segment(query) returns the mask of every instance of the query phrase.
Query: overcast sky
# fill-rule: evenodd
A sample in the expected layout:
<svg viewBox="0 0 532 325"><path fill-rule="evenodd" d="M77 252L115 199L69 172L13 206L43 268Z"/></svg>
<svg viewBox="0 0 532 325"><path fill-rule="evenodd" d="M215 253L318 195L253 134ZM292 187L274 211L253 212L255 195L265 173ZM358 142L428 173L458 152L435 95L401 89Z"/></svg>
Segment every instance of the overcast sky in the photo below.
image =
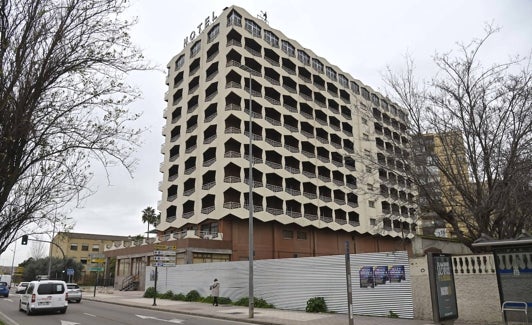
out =
<svg viewBox="0 0 532 325"><path fill-rule="evenodd" d="M213 12L219 16L225 6L237 5L256 15L263 11L267 12L270 27L281 31L289 37L376 90L386 94L381 75L387 65L399 70L407 51L415 60L421 75L430 75L434 70L431 59L434 54L456 49L456 42L467 42L482 35L485 23L491 23L502 28L501 32L491 39L483 56L488 61L504 61L512 54L529 55L532 48L532 0L446 0L430 1L386 0L360 1L356 0L336 1L293 0L289 1L248 1L130 0L132 6L127 14L138 17L138 23L132 31L133 38L149 60L161 69L157 71L137 73L130 78L143 92L143 99L132 105L131 110L144 113L138 124L150 130L144 136L144 143L137 153L139 163L132 179L122 168L110 169L108 180L103 170L97 170L92 185L97 193L84 202L84 208L73 211L70 215L75 221L74 232L122 235L136 235L145 232L147 226L141 222L141 211L148 206L156 207L161 195L157 187L162 178L159 168L163 158L160 149L164 140L161 134L163 123L162 112L166 105L164 101L166 65L172 57L183 49L183 39ZM25 247L18 244L15 264L30 257L29 246ZM10 265L12 261L13 245L0 258L0 265Z"/></svg>

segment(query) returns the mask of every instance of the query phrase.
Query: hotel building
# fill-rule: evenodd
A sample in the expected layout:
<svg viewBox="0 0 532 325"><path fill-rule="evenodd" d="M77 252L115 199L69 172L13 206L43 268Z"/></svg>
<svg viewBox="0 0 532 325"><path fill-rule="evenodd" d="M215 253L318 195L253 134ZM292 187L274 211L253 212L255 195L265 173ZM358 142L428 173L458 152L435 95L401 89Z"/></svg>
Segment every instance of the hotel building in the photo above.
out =
<svg viewBox="0 0 532 325"><path fill-rule="evenodd" d="M177 257L187 263L217 260L248 260L248 223L251 207L254 220L255 259L313 256L344 253L345 242L349 241L352 253L398 250L407 248L415 230L415 189L406 175L408 155L407 114L391 101L331 63L268 25L267 21L253 16L240 7L232 6L205 19L198 29L184 39L184 49L169 61L168 68L164 134L163 161L160 167L164 179L159 184L162 197L158 207L162 214L158 230L160 240L181 243L182 254ZM253 194L251 204L248 199L250 174ZM250 173L250 140L253 169ZM199 244L207 239L208 244Z"/></svg>

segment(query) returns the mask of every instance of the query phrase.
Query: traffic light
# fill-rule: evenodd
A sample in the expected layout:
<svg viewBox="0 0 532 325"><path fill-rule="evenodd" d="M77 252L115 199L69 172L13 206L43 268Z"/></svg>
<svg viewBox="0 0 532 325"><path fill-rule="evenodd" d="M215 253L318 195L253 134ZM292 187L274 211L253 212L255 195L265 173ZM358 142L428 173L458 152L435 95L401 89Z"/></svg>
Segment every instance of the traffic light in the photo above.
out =
<svg viewBox="0 0 532 325"><path fill-rule="evenodd" d="M28 235L23 235L22 238L22 245L27 245L28 241Z"/></svg>

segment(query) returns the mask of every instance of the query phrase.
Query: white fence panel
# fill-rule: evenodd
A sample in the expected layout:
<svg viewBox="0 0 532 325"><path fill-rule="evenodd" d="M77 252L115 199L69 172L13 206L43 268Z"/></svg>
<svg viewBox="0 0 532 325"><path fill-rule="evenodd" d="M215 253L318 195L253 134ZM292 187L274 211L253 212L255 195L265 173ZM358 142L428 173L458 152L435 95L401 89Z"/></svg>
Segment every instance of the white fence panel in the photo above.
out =
<svg viewBox="0 0 532 325"><path fill-rule="evenodd" d="M260 260L254 261L254 296L263 299L280 309L305 310L307 300L313 297L324 297L329 310L341 313L348 313L345 265L345 255L319 257ZM350 255L351 262L353 299L353 314L379 316L387 316L391 310L402 318L414 318L413 309L412 286L407 252L399 252L379 253ZM249 264L246 260L239 262L227 262L181 265L175 267L159 268L157 291L163 293L169 290L185 294L192 290L196 290L203 296L210 295L209 286L216 277L221 283L221 296L228 297L234 301L248 296ZM376 267L391 270L394 265L404 270L404 279L397 281L389 281L374 286L360 287L360 268ZM147 267L146 287L155 285L150 275L154 267Z"/></svg>

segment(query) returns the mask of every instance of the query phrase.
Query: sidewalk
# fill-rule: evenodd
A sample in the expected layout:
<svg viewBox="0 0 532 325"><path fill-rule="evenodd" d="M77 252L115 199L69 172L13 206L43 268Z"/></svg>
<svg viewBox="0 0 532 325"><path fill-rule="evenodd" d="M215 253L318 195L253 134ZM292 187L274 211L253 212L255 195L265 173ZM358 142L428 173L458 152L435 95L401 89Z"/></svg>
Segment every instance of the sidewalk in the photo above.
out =
<svg viewBox="0 0 532 325"><path fill-rule="evenodd" d="M84 295L83 299L88 300L129 306L148 309L152 309L164 311L222 319L241 321L258 324L285 325L343 325L350 324L346 314L322 314L308 313L301 311L291 311L275 309L270 309L254 308L254 318L250 319L248 307L235 306L231 305L221 305L217 307L204 303L177 301L162 299L156 299L156 306L153 306L153 298L142 298L144 291L122 291L110 289L102 289L96 291L96 296L93 298L93 291L84 291ZM354 316L354 324L359 325L428 325L436 324L431 321L387 318L383 317L376 317ZM472 325L472 323L455 322L454 325Z"/></svg>

